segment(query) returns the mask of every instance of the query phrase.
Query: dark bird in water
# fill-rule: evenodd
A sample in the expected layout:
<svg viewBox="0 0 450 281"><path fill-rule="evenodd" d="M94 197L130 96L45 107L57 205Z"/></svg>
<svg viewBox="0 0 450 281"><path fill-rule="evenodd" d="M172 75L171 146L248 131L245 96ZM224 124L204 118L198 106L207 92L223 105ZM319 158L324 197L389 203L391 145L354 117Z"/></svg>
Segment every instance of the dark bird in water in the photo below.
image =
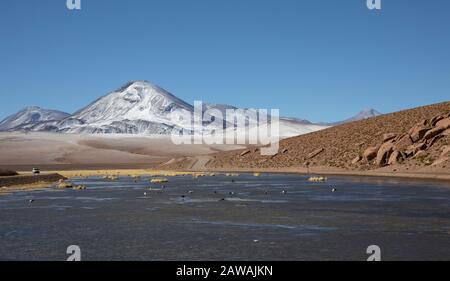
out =
<svg viewBox="0 0 450 281"><path fill-rule="evenodd" d="M225 198L222 198L218 201L225 201Z"/></svg>
<svg viewBox="0 0 450 281"><path fill-rule="evenodd" d="M34 201L35 200L31 199L30 198L29 203L33 203Z"/></svg>
<svg viewBox="0 0 450 281"><path fill-rule="evenodd" d="M235 193L233 192L229 192L229 195L235 195Z"/></svg>
<svg viewBox="0 0 450 281"><path fill-rule="evenodd" d="M233 183L236 181L234 179L230 181Z"/></svg>
<svg viewBox="0 0 450 281"><path fill-rule="evenodd" d="M215 191L214 190L214 194L217 194L219 192Z"/></svg>

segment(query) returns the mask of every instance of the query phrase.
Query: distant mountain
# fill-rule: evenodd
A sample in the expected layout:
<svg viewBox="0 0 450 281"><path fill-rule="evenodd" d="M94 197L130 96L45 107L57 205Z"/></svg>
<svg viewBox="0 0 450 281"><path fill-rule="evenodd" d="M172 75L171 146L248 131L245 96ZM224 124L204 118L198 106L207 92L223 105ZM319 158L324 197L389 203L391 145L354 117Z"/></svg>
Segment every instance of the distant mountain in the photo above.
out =
<svg viewBox="0 0 450 281"><path fill-rule="evenodd" d="M0 122L0 131L20 130L29 129L39 124L50 123L60 121L70 116L70 114L61 111L44 109L36 106L32 106L24 108L15 114L8 117Z"/></svg>
<svg viewBox="0 0 450 281"><path fill-rule="evenodd" d="M71 115L62 112L45 110L35 107L29 107L8 118L1 122L0 131L10 131L21 130L66 133L105 134L122 134L165 135L172 133L174 128L183 129L188 132L192 133L191 122L191 116L194 112L194 107L165 90L146 81L134 81L126 84L119 89L102 97ZM314 124L306 120L280 117L280 136L284 138L308 133L330 127L326 124ZM220 111L226 121L226 109L237 110L235 106L220 104L211 104L205 103L203 107L203 113L207 116L209 111L214 115L213 110ZM220 129L234 130L234 125L223 120L216 120L210 117L210 121L202 124L207 125L209 130L213 125ZM250 117L251 124L257 124L257 119ZM245 115L238 110L237 114Z"/></svg>
<svg viewBox="0 0 450 281"><path fill-rule="evenodd" d="M305 134L317 131L329 127L328 125L314 124L307 120L295 118L283 117L279 117L280 135L281 138L286 138ZM233 110L237 110L238 108L234 106L225 104L204 104L204 110L209 110L213 109L217 110L221 112L223 116L226 116L226 110L230 109ZM257 124L258 120L254 118L245 117L249 119L249 123ZM238 111L236 113L237 116L245 114ZM268 115L268 121L270 122L271 117ZM250 130L254 133L258 133L254 130ZM267 113L270 114L270 112Z"/></svg>
<svg viewBox="0 0 450 281"><path fill-rule="evenodd" d="M364 109L364 110L360 112L356 115L355 116L340 122L338 123L346 123L363 120L382 115L381 113L374 109Z"/></svg>
<svg viewBox="0 0 450 281"><path fill-rule="evenodd" d="M322 125L334 126L352 122L363 120L375 117L382 115L383 114L374 109L365 109L363 110L354 116L352 117L341 121L329 123L318 123Z"/></svg>
<svg viewBox="0 0 450 281"><path fill-rule="evenodd" d="M319 124L315 124L308 120L304 119L295 118L291 117L280 117L280 120L282 120L286 122L290 122L295 123L307 125L321 125Z"/></svg>

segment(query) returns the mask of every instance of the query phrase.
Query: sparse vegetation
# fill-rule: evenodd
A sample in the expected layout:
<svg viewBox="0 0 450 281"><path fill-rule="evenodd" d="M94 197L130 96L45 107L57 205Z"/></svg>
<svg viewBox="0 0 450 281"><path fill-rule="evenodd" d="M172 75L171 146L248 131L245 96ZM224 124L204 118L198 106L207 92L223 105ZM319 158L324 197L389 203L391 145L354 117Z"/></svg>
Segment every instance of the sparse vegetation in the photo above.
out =
<svg viewBox="0 0 450 281"><path fill-rule="evenodd" d="M307 181L312 182L326 182L328 179L325 177L311 177L307 179L309 180Z"/></svg>
<svg viewBox="0 0 450 281"><path fill-rule="evenodd" d="M63 181L65 180L61 180L57 183L56 187L60 189L64 189L73 188L73 184Z"/></svg>
<svg viewBox="0 0 450 281"><path fill-rule="evenodd" d="M151 183L165 183L169 182L169 180L165 178L153 178L155 179L151 179Z"/></svg>

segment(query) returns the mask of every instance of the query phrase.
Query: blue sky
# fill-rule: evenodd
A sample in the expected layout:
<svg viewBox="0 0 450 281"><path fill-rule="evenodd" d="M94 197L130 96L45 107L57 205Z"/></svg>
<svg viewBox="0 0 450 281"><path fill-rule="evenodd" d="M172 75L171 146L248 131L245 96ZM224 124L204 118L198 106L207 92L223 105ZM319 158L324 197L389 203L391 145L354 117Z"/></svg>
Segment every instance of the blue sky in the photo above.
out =
<svg viewBox="0 0 450 281"><path fill-rule="evenodd" d="M366 0L88 0L82 0L82 11L70 11L66 9L66 0L2 0L0 10L0 119L28 105L33 105L73 112L131 80L150 80L190 103L196 100L231 104L244 107L279 108L282 115L305 118L315 121L332 121L344 119L367 107L387 112L443 101L450 100L450 0L382 0L382 11L371 11L366 8Z"/></svg>

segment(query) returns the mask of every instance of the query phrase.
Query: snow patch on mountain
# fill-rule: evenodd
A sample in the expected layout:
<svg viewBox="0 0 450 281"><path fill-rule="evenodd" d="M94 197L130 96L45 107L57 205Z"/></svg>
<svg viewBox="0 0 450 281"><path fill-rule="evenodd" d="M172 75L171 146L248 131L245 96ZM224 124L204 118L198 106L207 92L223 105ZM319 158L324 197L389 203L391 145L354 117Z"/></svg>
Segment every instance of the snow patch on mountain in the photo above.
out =
<svg viewBox="0 0 450 281"><path fill-rule="evenodd" d="M0 131L20 130L32 128L39 124L57 122L66 118L70 116L70 114L61 111L44 109L36 106L31 106L23 109L0 122Z"/></svg>

